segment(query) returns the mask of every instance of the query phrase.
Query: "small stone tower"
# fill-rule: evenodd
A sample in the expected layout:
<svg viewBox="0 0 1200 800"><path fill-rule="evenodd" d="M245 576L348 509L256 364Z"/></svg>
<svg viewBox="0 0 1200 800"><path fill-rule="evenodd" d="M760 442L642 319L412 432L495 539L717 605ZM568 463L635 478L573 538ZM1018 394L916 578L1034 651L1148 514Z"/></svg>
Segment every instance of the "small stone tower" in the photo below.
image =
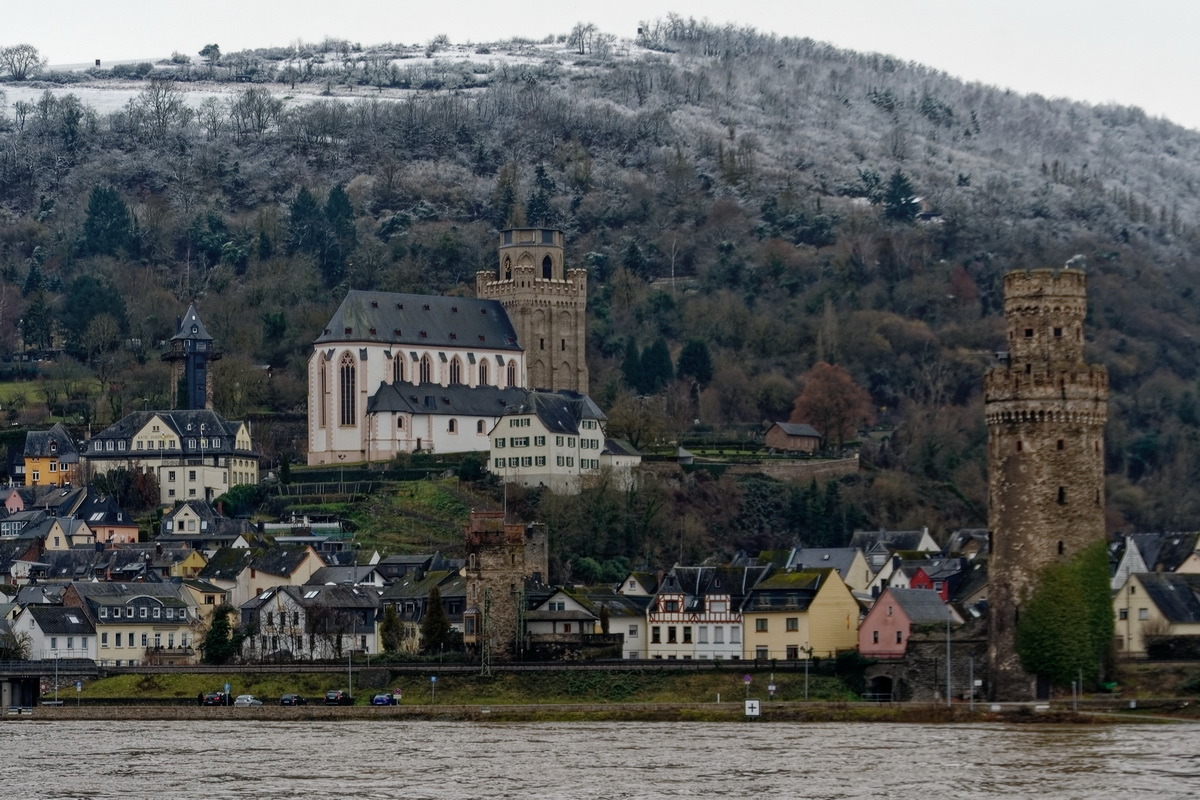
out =
<svg viewBox="0 0 1200 800"><path fill-rule="evenodd" d="M587 270L564 268L563 231L544 228L504 229L500 234L498 270L477 272L476 293L479 298L497 300L506 308L525 354L528 387L550 390L568 389L587 394L589 380L586 359Z"/></svg>
<svg viewBox="0 0 1200 800"><path fill-rule="evenodd" d="M988 430L989 519L992 541L989 568L989 652L991 691L994 700L1031 700L1037 692L1035 677L1024 671L1015 650L1016 628L1024 598L1035 589L1041 569L1052 562L1069 560L1091 544L1105 539L1103 434L1107 415L1108 379L1106 367L1084 363L1083 324L1086 312L1086 276L1080 269L1014 271L1004 277L1007 356L985 376L985 413Z"/></svg>
<svg viewBox="0 0 1200 800"><path fill-rule="evenodd" d="M214 339L208 333L193 303L179 323L177 332L170 341L170 350L162 355L163 360L171 362L170 400L172 409L213 409L213 389L208 374L208 363L220 359L221 353L214 348ZM178 396L181 379L186 379L186 396L181 402Z"/></svg>
<svg viewBox="0 0 1200 800"><path fill-rule="evenodd" d="M465 534L467 558L465 572L467 597L464 618L464 644L480 653L483 663L509 661L518 655L523 637L526 578L537 584L544 582L548 565L548 541L545 525L507 524L503 512L476 511L471 514Z"/></svg>

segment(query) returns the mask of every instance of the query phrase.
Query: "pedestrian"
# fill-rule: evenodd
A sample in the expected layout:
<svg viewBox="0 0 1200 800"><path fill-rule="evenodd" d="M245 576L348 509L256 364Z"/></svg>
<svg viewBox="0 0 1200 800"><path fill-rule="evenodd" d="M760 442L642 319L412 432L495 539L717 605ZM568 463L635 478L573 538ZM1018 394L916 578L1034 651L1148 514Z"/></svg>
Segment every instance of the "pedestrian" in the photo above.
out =
<svg viewBox="0 0 1200 800"><path fill-rule="evenodd" d="M197 695L197 705L202 707L204 699L204 695L203 691L199 691Z"/></svg>

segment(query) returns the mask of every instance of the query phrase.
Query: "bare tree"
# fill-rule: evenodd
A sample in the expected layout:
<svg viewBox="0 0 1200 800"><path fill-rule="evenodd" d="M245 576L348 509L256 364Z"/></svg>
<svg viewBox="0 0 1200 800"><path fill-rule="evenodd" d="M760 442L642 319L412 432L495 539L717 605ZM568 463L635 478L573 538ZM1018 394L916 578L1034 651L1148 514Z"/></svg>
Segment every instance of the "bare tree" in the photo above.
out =
<svg viewBox="0 0 1200 800"><path fill-rule="evenodd" d="M0 68L6 69L14 81L22 81L40 72L47 63L35 46L28 44L18 44L0 48Z"/></svg>

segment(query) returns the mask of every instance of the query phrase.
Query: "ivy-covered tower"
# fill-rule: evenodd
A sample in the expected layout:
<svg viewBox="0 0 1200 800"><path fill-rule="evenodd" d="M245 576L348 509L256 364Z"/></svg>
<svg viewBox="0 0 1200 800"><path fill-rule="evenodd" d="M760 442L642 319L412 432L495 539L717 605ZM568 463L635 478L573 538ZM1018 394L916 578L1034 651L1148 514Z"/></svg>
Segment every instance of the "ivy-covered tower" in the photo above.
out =
<svg viewBox="0 0 1200 800"><path fill-rule="evenodd" d="M989 522L992 539L989 569L989 651L991 694L997 700L1031 700L1038 692L1036 677L1025 672L1014 647L1022 603L1036 587L1041 570L1054 561L1068 561L1090 545L1105 539L1103 434L1107 416L1108 378L1105 366L1085 363L1083 326L1086 313L1086 275L1079 269L1014 271L1004 277L1004 303L1008 352L985 377L985 413L988 430Z"/></svg>
<svg viewBox="0 0 1200 800"><path fill-rule="evenodd" d="M214 348L214 338L208 333L193 303L178 324L177 332L170 341L170 348L161 358L171 363L171 381L170 388L172 409L213 409L212 383L209 379L209 362L218 360L222 354ZM185 387L185 396L181 399L179 395L181 382Z"/></svg>
<svg viewBox="0 0 1200 800"><path fill-rule="evenodd" d="M527 388L552 390L568 389L587 394L589 382L586 353L587 272L581 268L566 269L564 263L564 239L562 231L548 228L513 228L500 232L498 270L477 272L476 293L479 298L497 300L505 307L525 353Z"/></svg>

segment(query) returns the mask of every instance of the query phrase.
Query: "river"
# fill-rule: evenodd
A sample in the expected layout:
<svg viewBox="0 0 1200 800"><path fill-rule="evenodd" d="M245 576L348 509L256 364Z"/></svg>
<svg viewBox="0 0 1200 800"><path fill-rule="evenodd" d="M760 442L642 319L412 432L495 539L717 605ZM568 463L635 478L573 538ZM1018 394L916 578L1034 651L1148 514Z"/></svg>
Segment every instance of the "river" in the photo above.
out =
<svg viewBox="0 0 1200 800"><path fill-rule="evenodd" d="M680 798L871 798L941 800L968 798L1107 798L1171 800L1200 795L1200 725L1003 725L999 724L911 725L850 723L796 724L610 723L492 724L357 720L288 722L210 721L160 723L9 720L0 722L0 785L9 798L93 798L173 800L377 798L603 798L613 800Z"/></svg>

